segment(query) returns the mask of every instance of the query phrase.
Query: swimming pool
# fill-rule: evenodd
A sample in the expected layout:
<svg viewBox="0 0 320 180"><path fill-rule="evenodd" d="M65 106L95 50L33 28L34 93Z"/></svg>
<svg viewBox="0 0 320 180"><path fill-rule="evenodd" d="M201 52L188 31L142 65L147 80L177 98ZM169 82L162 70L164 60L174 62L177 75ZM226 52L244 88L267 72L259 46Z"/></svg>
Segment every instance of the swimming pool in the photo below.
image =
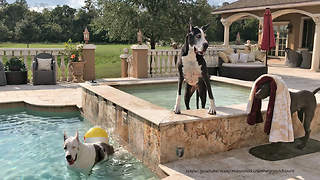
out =
<svg viewBox="0 0 320 180"><path fill-rule="evenodd" d="M166 84L162 84L142 85L137 86L133 85L127 86L117 86L117 88L123 91L154 104L155 104L168 110L172 110L175 104L177 92L177 83L170 83ZM250 89L248 88L219 82L211 81L211 86L215 100L216 106L225 106L244 103L247 103L249 97ZM190 104L190 109L196 109L196 93L194 93L191 99ZM182 88L182 92L181 109L185 111L185 107L183 98L185 91L185 82ZM209 99L207 96L206 107L207 109L209 105ZM201 108L201 101L199 101L199 105Z"/></svg>
<svg viewBox="0 0 320 180"><path fill-rule="evenodd" d="M73 136L78 128L80 137L83 137L86 132L93 126L90 122L81 116L78 112L58 113L54 113L34 111L23 108L17 108L13 109L5 109L0 110L0 147L1 151L0 158L0 177L3 179L78 179L87 178L83 175L67 168L64 158L64 151L62 147L63 143L63 132L66 131L68 135ZM99 164L94 167L89 179L150 179L159 179L157 176L132 155L125 150L121 150L118 156L112 156L106 161ZM111 138L110 145L118 146Z"/></svg>

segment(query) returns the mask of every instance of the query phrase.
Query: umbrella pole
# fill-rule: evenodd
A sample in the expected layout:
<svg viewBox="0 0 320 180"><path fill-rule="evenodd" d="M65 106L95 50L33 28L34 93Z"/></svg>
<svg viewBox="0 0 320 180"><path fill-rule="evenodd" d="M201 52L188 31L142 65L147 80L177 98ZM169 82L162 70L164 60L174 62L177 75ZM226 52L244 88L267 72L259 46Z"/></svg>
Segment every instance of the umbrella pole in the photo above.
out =
<svg viewBox="0 0 320 180"><path fill-rule="evenodd" d="M267 62L268 54L268 50L266 50L266 61L265 59L266 72L268 75L268 67Z"/></svg>

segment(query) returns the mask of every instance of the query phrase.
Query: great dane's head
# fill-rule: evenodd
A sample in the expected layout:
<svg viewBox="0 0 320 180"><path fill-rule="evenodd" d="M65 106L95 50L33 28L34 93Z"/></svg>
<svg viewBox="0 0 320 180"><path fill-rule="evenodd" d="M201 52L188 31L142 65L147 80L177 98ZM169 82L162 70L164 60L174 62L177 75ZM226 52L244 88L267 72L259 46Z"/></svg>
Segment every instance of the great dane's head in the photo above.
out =
<svg viewBox="0 0 320 180"><path fill-rule="evenodd" d="M207 41L205 38L205 32L209 26L210 24L210 23L200 28L197 26L193 26L192 24L191 17L190 20L188 28L188 32L186 42L190 46L188 47L190 50L194 50L196 54L203 55L206 50L207 50L208 46L209 46Z"/></svg>
<svg viewBox="0 0 320 180"><path fill-rule="evenodd" d="M80 144L79 138L78 131L77 131L75 136L73 137L67 137L66 132L64 132L64 140L63 147L65 151L65 156L66 160L69 165L73 165L76 161L78 157L78 153L80 149Z"/></svg>
<svg viewBox="0 0 320 180"><path fill-rule="evenodd" d="M270 94L270 82L266 82L262 84L257 90L255 94L255 97L259 99L263 99L267 98Z"/></svg>

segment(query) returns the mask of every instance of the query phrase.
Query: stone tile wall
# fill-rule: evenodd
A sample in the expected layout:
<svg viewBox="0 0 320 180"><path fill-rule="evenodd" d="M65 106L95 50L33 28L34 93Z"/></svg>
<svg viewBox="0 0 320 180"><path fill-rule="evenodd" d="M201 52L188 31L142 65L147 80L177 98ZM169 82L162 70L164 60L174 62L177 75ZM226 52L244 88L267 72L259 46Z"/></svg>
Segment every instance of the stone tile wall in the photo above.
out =
<svg viewBox="0 0 320 180"><path fill-rule="evenodd" d="M96 125L100 125L116 134L117 140L122 146L159 175L165 176L157 164L178 160L174 150L178 146L183 146L185 149L185 153L182 159L186 159L229 150L239 148L259 145L264 143L268 143L268 136L263 131L264 123L258 124L251 126L246 123L247 116L243 113L238 115L228 115L212 118L193 120L180 120L176 122L155 124L152 121L152 115L149 120L138 115L130 111L130 109L126 109L102 97L83 87L83 101L82 99L83 114ZM320 109L318 105L316 112L315 117L312 123L312 133L320 132ZM304 135L303 128L295 113L293 117L294 130L296 137ZM174 115L171 117L174 119L182 116Z"/></svg>
<svg viewBox="0 0 320 180"><path fill-rule="evenodd" d="M121 107L106 99L96 95L92 92L88 90L83 88L83 92L82 96L83 100L83 112L84 116L88 118L93 124L101 126L108 130L117 135L117 139L118 143L131 153L143 163L156 173L161 177L165 176L161 170L158 165L160 162L159 156L160 152L160 139L159 126Z"/></svg>

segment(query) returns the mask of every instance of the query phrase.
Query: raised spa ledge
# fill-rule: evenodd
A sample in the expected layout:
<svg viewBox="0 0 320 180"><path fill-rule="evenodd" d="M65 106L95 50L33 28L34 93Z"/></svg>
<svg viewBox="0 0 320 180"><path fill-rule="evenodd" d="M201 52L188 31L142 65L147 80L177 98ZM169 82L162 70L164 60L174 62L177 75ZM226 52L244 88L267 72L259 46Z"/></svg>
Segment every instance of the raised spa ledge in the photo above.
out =
<svg viewBox="0 0 320 180"><path fill-rule="evenodd" d="M171 114L174 113L170 111L158 106L141 99L129 94L108 85L106 85L92 86L86 83L81 83L83 84L80 84L83 88L94 93L94 94L114 103L122 108L127 110L144 118L157 125L160 125L161 121Z"/></svg>
<svg viewBox="0 0 320 180"><path fill-rule="evenodd" d="M236 104L238 105L234 105L219 107L217 107L217 111L216 115L211 115L207 113L208 109L199 109L185 110L180 113L182 114L172 114L167 117L162 121L160 125L176 124L183 123L195 122L195 121L199 122L201 121L210 120L240 116L244 116L247 114L246 111L247 104ZM265 112L267 108L267 102L263 101L261 111Z"/></svg>
<svg viewBox="0 0 320 180"><path fill-rule="evenodd" d="M106 84L111 86L124 85L146 84L163 83L169 83L176 82L178 81L178 77L158 77L156 78L113 78L103 79L99 80L99 83L102 84ZM210 80L219 82L223 83L236 85L244 87L251 88L253 84L253 81L247 81L229 78L222 77L216 76L212 76L211 75Z"/></svg>
<svg viewBox="0 0 320 180"><path fill-rule="evenodd" d="M185 123L197 121L211 120L215 119L232 117L246 114L246 104L242 104L226 106L222 107L217 107L217 115L211 115L207 113L207 109L199 109L185 110L180 113L182 114L176 114L172 111L166 109L141 99L108 85L109 83L98 85L100 86L92 86L86 83L82 83L81 86L85 89L95 94L95 95L112 102L121 107L133 113L138 115L147 120L159 126L163 125ZM263 102L262 111L265 111L267 106L267 102ZM144 83L152 83L152 81L144 81ZM182 101L181 103L182 107L184 105Z"/></svg>
<svg viewBox="0 0 320 180"><path fill-rule="evenodd" d="M126 84L139 85L137 82L150 83L152 86L154 78L148 80L142 79L130 79L119 82L112 81L100 82L98 86L92 86L87 83L80 84L82 87L82 103L83 115L96 125L100 125L105 128L110 130L112 134L116 135L118 143L160 176L164 174L159 165L165 163L178 160L176 153L176 147L179 146L185 148L184 155L181 159L187 159L207 155L239 148L260 145L268 142L268 136L264 132L264 122L251 126L247 124L246 103L242 104L219 107L217 107L217 115L209 115L206 109L201 109L185 110L178 114L148 102L115 88L117 85ZM318 105L311 127L311 133L320 132L320 115L320 106ZM293 116L293 123L295 137L301 137L304 133L303 127L297 117L296 112ZM240 85L251 88L253 82L246 82L230 79L226 83ZM262 106L262 114L265 120L265 118L268 101L263 101ZM218 81L226 81L220 78L212 77L213 82ZM175 81L173 77L169 81L162 80L158 80L164 83L171 81ZM180 106L184 106L183 99ZM316 95L319 103L319 95Z"/></svg>

